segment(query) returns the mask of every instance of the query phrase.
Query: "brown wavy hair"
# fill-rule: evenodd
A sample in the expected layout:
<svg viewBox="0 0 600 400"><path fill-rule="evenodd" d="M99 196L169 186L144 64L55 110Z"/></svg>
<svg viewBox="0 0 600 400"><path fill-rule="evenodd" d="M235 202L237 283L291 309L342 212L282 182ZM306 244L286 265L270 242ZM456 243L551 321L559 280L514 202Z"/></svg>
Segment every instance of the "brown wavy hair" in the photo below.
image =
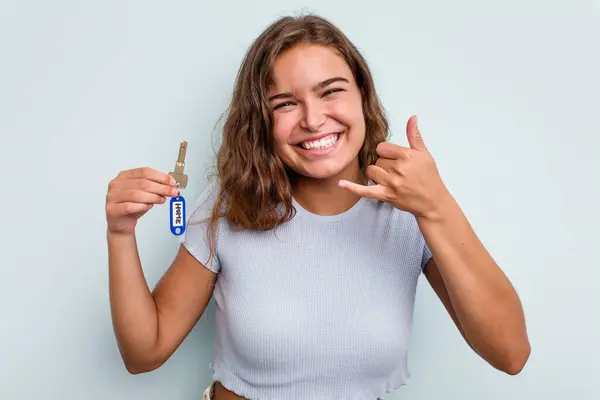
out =
<svg viewBox="0 0 600 400"><path fill-rule="evenodd" d="M272 81L272 65L279 55L299 44L310 44L326 46L338 52L346 61L361 92L366 131L364 144L359 153L359 164L362 172L377 159L376 145L388 139L389 127L384 110L376 93L371 73L366 61L355 46L350 41L332 22L315 15L302 15L297 17L287 16L276 20L255 40L246 53L237 75L230 106L224 115L222 142L216 156L216 172L219 182L219 190L209 219L208 232L212 258L214 251L217 221L224 216L232 229L270 230L291 219L296 213L292 203L292 187L294 172L285 166L274 150L272 130L273 114L268 99L268 89Z"/></svg>

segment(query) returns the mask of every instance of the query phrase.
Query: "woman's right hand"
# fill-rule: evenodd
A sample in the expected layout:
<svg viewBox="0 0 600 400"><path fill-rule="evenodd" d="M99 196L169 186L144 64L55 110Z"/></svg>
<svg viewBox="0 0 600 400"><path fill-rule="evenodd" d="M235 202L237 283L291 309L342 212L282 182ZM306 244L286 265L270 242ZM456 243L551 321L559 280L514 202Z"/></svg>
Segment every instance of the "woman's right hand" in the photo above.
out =
<svg viewBox="0 0 600 400"><path fill-rule="evenodd" d="M120 234L130 234L134 232L137 220L156 204L162 204L166 201L166 197L175 197L179 195L179 191L173 178L167 174L151 168L145 167L122 171L109 183L106 199L106 216L109 233Z"/></svg>

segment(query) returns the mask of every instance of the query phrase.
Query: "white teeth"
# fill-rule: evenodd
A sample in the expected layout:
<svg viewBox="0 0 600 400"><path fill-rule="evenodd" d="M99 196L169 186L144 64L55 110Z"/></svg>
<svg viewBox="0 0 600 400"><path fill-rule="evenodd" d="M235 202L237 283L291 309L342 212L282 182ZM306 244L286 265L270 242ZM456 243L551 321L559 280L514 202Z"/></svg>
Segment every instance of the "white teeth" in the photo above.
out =
<svg viewBox="0 0 600 400"><path fill-rule="evenodd" d="M320 149L329 147L336 143L339 137L339 134L335 134L323 139L310 142L302 142L301 144L304 149Z"/></svg>

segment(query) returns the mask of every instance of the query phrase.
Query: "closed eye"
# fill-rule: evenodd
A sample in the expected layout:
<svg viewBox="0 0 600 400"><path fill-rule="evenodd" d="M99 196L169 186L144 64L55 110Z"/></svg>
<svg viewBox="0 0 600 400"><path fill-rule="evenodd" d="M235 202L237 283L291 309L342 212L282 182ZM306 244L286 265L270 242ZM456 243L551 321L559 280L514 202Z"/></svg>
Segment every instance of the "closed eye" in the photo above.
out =
<svg viewBox="0 0 600 400"><path fill-rule="evenodd" d="M322 97L326 97L334 94L337 92L346 91L345 89L339 88L332 88L323 92ZM286 101L288 102L284 102L280 103L273 107L273 110L277 110L286 107L296 105L296 103L292 101Z"/></svg>
<svg viewBox="0 0 600 400"><path fill-rule="evenodd" d="M294 105L296 103L290 102L284 102L276 105L273 109L276 110L283 107Z"/></svg>
<svg viewBox="0 0 600 400"><path fill-rule="evenodd" d="M323 93L323 97L333 94L340 91L345 91L345 89L339 88L332 88L327 90Z"/></svg>

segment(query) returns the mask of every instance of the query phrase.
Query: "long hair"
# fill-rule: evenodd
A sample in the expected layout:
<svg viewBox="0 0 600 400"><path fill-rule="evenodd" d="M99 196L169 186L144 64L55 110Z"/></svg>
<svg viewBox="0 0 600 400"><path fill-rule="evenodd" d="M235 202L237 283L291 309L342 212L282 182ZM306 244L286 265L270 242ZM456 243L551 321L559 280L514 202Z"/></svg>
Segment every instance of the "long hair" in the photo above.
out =
<svg viewBox="0 0 600 400"><path fill-rule="evenodd" d="M349 39L330 21L316 15L304 15L296 17L286 16L275 21L255 40L246 53L237 75L230 106L224 116L222 142L216 156L216 174L219 180L218 191L208 226L208 239L213 257L216 237L216 228L219 218L224 217L232 229L270 230L292 218L296 214L292 202L292 181L294 173L288 169L274 151L273 129L273 114L268 101L268 88L272 80L272 67L275 60L282 53L299 44L311 44L327 46L340 53L348 65L361 92L365 122L365 141L359 153L359 164L362 172L377 159L376 145L388 138L389 130L388 122L383 108L376 93L372 76L366 61Z"/></svg>

